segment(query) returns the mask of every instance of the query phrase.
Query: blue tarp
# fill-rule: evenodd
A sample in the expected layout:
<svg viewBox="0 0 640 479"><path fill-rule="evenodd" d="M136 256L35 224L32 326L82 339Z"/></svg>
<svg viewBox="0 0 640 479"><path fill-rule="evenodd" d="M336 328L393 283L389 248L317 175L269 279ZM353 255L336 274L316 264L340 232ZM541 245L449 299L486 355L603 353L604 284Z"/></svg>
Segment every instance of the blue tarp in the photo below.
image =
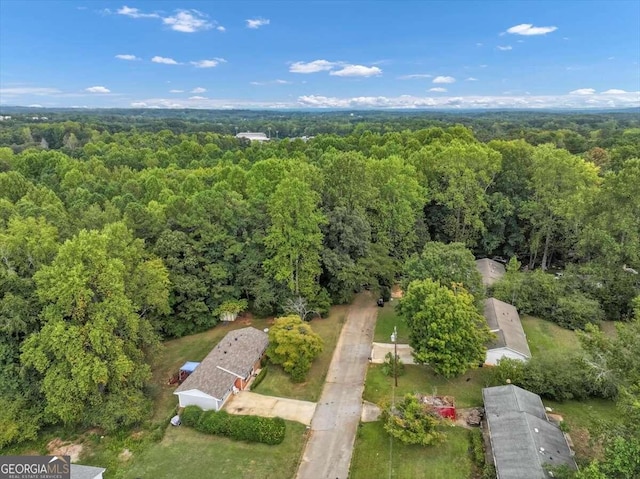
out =
<svg viewBox="0 0 640 479"><path fill-rule="evenodd" d="M180 371L183 371L191 373L195 370L200 363L201 362L193 362L187 361L180 369Z"/></svg>

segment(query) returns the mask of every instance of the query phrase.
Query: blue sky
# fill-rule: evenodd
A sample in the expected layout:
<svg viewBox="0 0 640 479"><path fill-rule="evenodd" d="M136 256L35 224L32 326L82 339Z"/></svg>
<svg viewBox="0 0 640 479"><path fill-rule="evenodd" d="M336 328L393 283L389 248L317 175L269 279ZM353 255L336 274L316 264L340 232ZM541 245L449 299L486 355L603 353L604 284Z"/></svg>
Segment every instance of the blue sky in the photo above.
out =
<svg viewBox="0 0 640 479"><path fill-rule="evenodd" d="M1 0L0 5L0 105L76 106L81 107L305 108L595 108L640 106L640 1L528 1L388 1L275 2L143 1L71 1Z"/></svg>

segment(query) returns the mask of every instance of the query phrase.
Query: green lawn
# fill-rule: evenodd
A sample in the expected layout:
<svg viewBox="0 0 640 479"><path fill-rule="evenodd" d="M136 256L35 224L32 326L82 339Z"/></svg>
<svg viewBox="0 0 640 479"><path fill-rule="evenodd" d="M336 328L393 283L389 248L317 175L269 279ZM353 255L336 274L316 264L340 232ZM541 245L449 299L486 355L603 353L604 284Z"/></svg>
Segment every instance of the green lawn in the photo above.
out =
<svg viewBox="0 0 640 479"><path fill-rule="evenodd" d="M394 439L391 446L389 437L383 429L382 422L377 422L361 424L356 438L349 479L415 479L419 478L432 479L469 479L471 472L471 464L468 454L469 443L467 430L457 427L447 427L445 431L446 435L446 441L440 444L426 447L413 445L406 445Z"/></svg>
<svg viewBox="0 0 640 479"><path fill-rule="evenodd" d="M234 441L226 438L202 434L186 427L176 428L169 426L162 441L152 445L138 455L134 455L115 475L111 474L105 477L129 479L142 478L167 479L183 478L196 479L209 479L215 477L230 479L280 479L294 477L304 444L305 426L294 422L287 422L287 431L285 440L282 444L275 446Z"/></svg>
<svg viewBox="0 0 640 479"><path fill-rule="evenodd" d="M426 366L408 365L405 368L406 373L398 378L398 386L395 391L396 398L408 393L421 393L453 396L455 398L456 406L461 408L478 406L482 406L482 396L481 391L485 384L486 368L482 368L471 370L458 378L448 379L435 375L431 369ZM384 400L391 401L393 386L393 379L383 374L381 365L370 364L368 371L363 396L365 400L378 404Z"/></svg>
<svg viewBox="0 0 640 479"><path fill-rule="evenodd" d="M319 399L334 350L347 314L348 306L337 306L331 308L330 315L324 319L313 319L310 323L312 329L320 335L324 342L323 352L315 359L304 383L293 383L287 374L278 366L269 363L267 375L254 391L261 394L316 402Z"/></svg>
<svg viewBox="0 0 640 479"><path fill-rule="evenodd" d="M374 336L374 341L377 342L387 343L392 342L390 338L395 326L397 326L398 338L398 343L402 343L407 344L409 341L409 329L404 319L397 315L395 310L398 303L399 304L398 300L394 299L394 301L386 303L384 307L379 309L376 324Z"/></svg>
<svg viewBox="0 0 640 479"><path fill-rule="evenodd" d="M543 401L545 405L553 409L553 413L561 415L569 427L569 434L572 439L578 460L590 459L597 455L600 449L598 444L594 444L592 440L600 429L609 429L605 424L620 421L620 412L616 409L614 401L601 399L588 399L580 401L568 401L561 403L548 400Z"/></svg>
<svg viewBox="0 0 640 479"><path fill-rule="evenodd" d="M580 345L575 331L562 328L554 323L545 320L530 316L524 315L521 319L531 352L535 356L558 351L574 351L580 349Z"/></svg>
<svg viewBox="0 0 640 479"><path fill-rule="evenodd" d="M177 385L169 386L167 383L169 378L187 361L201 361L229 331L249 326L262 330L270 325L271 320L265 319L245 319L241 318L231 323L221 323L208 331L165 342L160 353L156 358L153 364L153 382L156 388L156 394L154 408L154 421L161 421L168 417L177 406L177 398L173 393Z"/></svg>

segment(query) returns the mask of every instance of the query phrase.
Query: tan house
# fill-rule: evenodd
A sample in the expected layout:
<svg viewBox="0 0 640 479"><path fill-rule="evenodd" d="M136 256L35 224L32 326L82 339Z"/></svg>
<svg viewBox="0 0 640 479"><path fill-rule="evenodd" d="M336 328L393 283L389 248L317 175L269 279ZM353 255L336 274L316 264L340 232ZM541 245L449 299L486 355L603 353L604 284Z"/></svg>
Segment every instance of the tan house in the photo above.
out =
<svg viewBox="0 0 640 479"><path fill-rule="evenodd" d="M203 360L179 387L174 392L179 398L180 407L195 405L205 410L220 410L227 399L233 392L245 389L251 377L260 367L260 362L268 345L268 334L253 327L248 327L229 332Z"/></svg>

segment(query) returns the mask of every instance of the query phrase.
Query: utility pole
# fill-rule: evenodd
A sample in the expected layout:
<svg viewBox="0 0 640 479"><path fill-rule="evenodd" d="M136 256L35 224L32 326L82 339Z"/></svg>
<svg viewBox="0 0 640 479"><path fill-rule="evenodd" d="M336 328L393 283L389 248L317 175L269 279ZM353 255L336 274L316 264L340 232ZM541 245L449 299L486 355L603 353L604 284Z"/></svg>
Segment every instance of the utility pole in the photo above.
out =
<svg viewBox="0 0 640 479"><path fill-rule="evenodd" d="M394 344L394 366L393 370L395 383L395 387L399 386L398 385L397 376L397 363L398 359L397 352L397 328L398 327L394 326L394 330L391 336L391 339Z"/></svg>

